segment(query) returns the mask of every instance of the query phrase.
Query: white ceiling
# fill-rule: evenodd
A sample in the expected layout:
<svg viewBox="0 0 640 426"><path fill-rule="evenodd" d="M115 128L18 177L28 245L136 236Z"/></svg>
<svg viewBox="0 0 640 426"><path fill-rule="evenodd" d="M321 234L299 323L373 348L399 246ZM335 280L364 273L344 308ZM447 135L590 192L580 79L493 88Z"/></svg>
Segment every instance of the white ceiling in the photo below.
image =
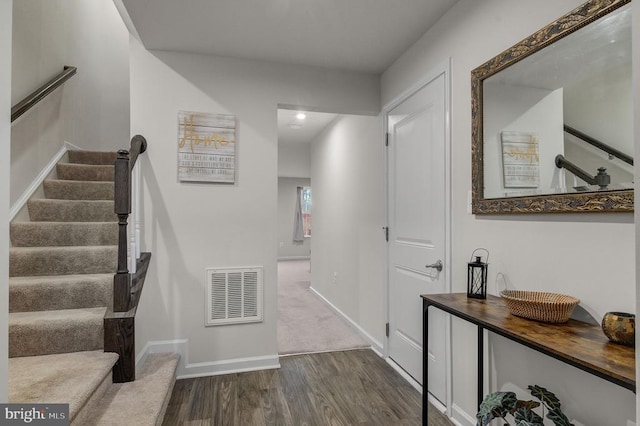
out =
<svg viewBox="0 0 640 426"><path fill-rule="evenodd" d="M457 0L190 0L186 1L164 0L122 0L131 20L147 49L166 50L217 55L380 74L427 31Z"/></svg>
<svg viewBox="0 0 640 426"><path fill-rule="evenodd" d="M303 121L295 117L301 111L278 109L278 142L288 144L296 143L297 144L308 144L324 130L337 116L336 114L313 112L304 112L306 117Z"/></svg>

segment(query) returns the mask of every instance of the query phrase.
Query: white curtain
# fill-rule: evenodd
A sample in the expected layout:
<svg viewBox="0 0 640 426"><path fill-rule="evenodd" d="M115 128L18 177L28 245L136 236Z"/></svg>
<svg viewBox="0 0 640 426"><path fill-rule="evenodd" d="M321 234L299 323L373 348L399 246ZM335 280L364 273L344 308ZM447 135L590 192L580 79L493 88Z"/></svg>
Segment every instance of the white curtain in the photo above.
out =
<svg viewBox="0 0 640 426"><path fill-rule="evenodd" d="M302 214L301 197L302 195L303 187L297 187L297 192L294 222L293 238L293 242L298 243L304 243L304 238L303 223Z"/></svg>

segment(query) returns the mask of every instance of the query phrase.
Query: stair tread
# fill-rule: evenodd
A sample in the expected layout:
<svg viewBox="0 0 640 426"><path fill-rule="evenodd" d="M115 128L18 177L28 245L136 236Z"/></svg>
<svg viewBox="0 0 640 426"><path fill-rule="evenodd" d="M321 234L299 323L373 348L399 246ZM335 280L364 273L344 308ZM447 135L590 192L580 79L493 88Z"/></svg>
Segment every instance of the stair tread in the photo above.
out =
<svg viewBox="0 0 640 426"><path fill-rule="evenodd" d="M70 185L79 184L77 185L83 184L93 186L103 186L108 187L114 185L114 182L106 181L83 180L65 179L58 179L51 178L43 180L45 182L65 184L72 184Z"/></svg>
<svg viewBox="0 0 640 426"><path fill-rule="evenodd" d="M58 166L61 166L73 169L82 170L109 170L115 167L113 164L105 165L107 164L94 164L74 163L68 162L70 163L58 163ZM82 179L68 179L71 180L84 180ZM90 178L86 180L91 180Z"/></svg>
<svg viewBox="0 0 640 426"><path fill-rule="evenodd" d="M93 280L112 279L114 274L71 274L67 275L34 276L9 277L9 286L22 285L36 285L40 283L45 283L58 282L62 283L69 282L81 282L87 280Z"/></svg>
<svg viewBox="0 0 640 426"><path fill-rule="evenodd" d="M175 375L180 355L174 354L149 354L146 359L134 382L112 385L106 392L101 404L102 409L96 414L97 425L104 426L111 425L134 424L138 426L153 426L161 423L175 382Z"/></svg>
<svg viewBox="0 0 640 426"><path fill-rule="evenodd" d="M27 202L35 203L46 204L71 205L112 205L114 204L113 200L78 200L58 199L36 198L35 199L31 199Z"/></svg>
<svg viewBox="0 0 640 426"><path fill-rule="evenodd" d="M20 403L70 403L70 418L74 419L78 412L86 403L99 385L109 375L118 358L118 354L99 351L87 351L81 352L14 358L9 358L9 379L8 384L9 402Z"/></svg>
<svg viewBox="0 0 640 426"><path fill-rule="evenodd" d="M63 322L81 322L93 319L97 317L103 318L106 311L106 307L95 307L93 308L85 308L58 310L23 312L14 312L9 314L9 326L28 326L39 323L57 324Z"/></svg>
<svg viewBox="0 0 640 426"><path fill-rule="evenodd" d="M23 247L11 247L10 250L12 252L22 252L26 253L31 252L48 252L52 251L55 252L92 251L106 251L117 250L118 245L107 245L103 246L45 246ZM78 275L76 274L68 274L71 275Z"/></svg>

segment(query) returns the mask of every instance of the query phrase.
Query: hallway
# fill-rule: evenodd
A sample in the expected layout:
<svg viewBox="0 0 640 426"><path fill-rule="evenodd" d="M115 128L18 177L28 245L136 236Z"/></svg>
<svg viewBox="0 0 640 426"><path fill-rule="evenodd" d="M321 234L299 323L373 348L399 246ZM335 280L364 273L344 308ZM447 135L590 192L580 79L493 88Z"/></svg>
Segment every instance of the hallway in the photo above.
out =
<svg viewBox="0 0 640 426"><path fill-rule="evenodd" d="M356 331L334 312L315 294L310 289L310 260L288 260L278 262L278 354L284 355L345 350L370 347L370 345L358 335Z"/></svg>

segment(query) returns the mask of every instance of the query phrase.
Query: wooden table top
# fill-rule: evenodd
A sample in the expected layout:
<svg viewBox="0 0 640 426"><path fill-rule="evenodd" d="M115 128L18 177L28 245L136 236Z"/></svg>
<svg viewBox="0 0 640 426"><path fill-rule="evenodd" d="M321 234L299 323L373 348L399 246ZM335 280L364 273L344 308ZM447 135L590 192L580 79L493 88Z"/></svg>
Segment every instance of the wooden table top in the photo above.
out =
<svg viewBox="0 0 640 426"><path fill-rule="evenodd" d="M431 305L451 314L534 349L609 381L631 390L635 392L635 349L633 348L609 342L599 326L573 320L563 324L548 324L522 318L510 314L502 298L488 295L486 300L467 298L466 293L454 293L450 294L426 294L421 296L427 305Z"/></svg>

